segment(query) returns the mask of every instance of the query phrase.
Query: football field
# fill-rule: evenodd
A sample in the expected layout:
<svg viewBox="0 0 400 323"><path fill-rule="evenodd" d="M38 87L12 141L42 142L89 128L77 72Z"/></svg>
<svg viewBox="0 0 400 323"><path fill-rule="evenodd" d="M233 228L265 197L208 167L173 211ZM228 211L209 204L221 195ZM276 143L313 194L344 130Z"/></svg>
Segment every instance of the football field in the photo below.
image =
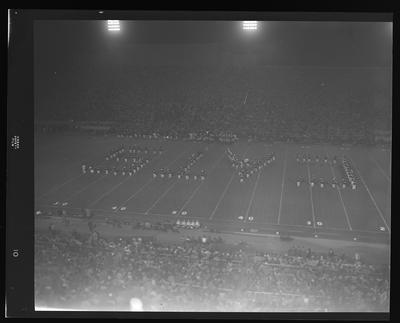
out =
<svg viewBox="0 0 400 323"><path fill-rule="evenodd" d="M71 214L85 208L93 210L96 218L114 217L133 222L139 220L175 222L179 220L197 220L202 224L221 231L238 232L244 231L255 235L265 233L375 241L389 242L391 229L391 152L380 148L360 147L344 147L328 145L313 145L305 146L289 143L266 143L241 141L228 147L241 158L260 159L273 152L276 157L274 161L254 173L241 184L238 175L225 153L227 146L219 143L212 143L124 138L115 136L99 137L80 135L38 135L35 139L35 210L62 208ZM134 145L148 148L148 154L138 153L138 157L149 158L149 163L132 176L97 173L82 173L81 164L105 166L116 162L106 161L105 156L107 152L122 145L128 147ZM153 178L153 170L161 168L177 169L185 164L192 154L200 151L204 155L191 167L191 173L198 174L204 169L207 175L204 181L173 177ZM340 164L343 157L350 161L356 181L356 189L331 184L333 178L339 179L344 176ZM305 155L312 156L311 162L299 162L296 157ZM163 154L152 153L152 149L163 148ZM308 182L321 179L323 187L317 181L312 187ZM337 163L332 162L334 155L339 159ZM323 156L328 156L328 163L323 160Z"/></svg>

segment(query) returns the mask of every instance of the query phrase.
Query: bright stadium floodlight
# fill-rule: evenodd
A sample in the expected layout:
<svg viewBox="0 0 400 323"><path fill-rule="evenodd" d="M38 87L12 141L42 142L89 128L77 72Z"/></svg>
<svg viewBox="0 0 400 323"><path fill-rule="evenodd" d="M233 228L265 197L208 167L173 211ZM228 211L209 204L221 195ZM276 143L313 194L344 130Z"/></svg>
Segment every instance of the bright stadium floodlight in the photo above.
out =
<svg viewBox="0 0 400 323"><path fill-rule="evenodd" d="M108 20L108 25L107 23L108 27L107 25L108 28L108 31L120 31L120 27L119 20Z"/></svg>
<svg viewBox="0 0 400 323"><path fill-rule="evenodd" d="M247 30L252 31L257 30L258 25L257 21L243 21L242 26L243 30Z"/></svg>

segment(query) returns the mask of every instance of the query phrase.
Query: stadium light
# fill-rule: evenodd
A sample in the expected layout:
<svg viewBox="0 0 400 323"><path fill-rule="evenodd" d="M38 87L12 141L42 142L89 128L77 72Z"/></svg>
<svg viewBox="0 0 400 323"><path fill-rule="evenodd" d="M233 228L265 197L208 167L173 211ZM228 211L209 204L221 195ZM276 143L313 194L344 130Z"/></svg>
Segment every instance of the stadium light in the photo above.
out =
<svg viewBox="0 0 400 323"><path fill-rule="evenodd" d="M258 22L256 21L243 21L242 26L243 30L247 30L252 31L257 30L258 26Z"/></svg>
<svg viewBox="0 0 400 323"><path fill-rule="evenodd" d="M108 31L120 31L120 27L119 20L108 20L108 25L107 23Z"/></svg>

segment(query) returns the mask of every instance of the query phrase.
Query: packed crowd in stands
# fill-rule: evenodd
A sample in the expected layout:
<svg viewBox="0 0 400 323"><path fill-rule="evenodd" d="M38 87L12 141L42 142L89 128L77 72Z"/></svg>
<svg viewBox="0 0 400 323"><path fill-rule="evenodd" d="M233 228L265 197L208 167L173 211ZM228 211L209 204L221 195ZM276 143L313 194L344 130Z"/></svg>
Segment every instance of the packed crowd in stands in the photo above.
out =
<svg viewBox="0 0 400 323"><path fill-rule="evenodd" d="M227 68L219 70L199 69L193 68L159 67L138 69L124 75L116 76L109 82L97 82L95 86L79 100L80 94L76 92L76 109L72 108L68 110L70 114L67 118L64 111L59 117L70 120L96 120L115 121L113 131L119 134L129 135L177 138L193 138L197 140L218 140L226 142L233 142L240 138L256 140L288 140L306 142L371 143L375 141L375 130L391 130L390 87L383 82L376 84L375 75L381 72L367 70L272 68L243 69ZM52 109L53 118L57 117L56 109Z"/></svg>
<svg viewBox="0 0 400 323"><path fill-rule="evenodd" d="M243 242L236 245L226 243L221 238L201 237L187 237L183 242L161 243L150 237L103 237L94 230L90 235L74 232L38 231L35 236L35 302L40 306L82 309L129 310L130 298L140 299L144 311L266 311L389 311L389 266L370 265L357 258L337 255L331 250L327 253L318 253L299 247L292 247L285 253L265 251L260 252Z"/></svg>

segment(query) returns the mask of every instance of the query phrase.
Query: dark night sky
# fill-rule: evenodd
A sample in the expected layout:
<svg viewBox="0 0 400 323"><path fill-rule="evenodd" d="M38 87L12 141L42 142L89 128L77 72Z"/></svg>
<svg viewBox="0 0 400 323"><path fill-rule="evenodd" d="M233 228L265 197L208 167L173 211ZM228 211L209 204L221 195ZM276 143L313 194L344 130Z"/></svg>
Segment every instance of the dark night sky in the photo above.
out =
<svg viewBox="0 0 400 323"><path fill-rule="evenodd" d="M45 67L56 70L76 65L85 65L93 63L110 64L117 60L124 64L135 63L135 59L146 65L146 57L153 58L152 64L163 64L163 56L169 52L176 54L182 52L183 45L197 44L197 46L186 46L185 58L193 57L194 61L207 64L207 55L200 61L193 52L212 52L217 48L240 54L252 53L260 56L262 64L276 65L371 66L391 66L391 32L389 23L369 22L261 22L260 30L250 38L241 29L240 22L230 21L121 21L121 33L112 35L106 30L106 21L38 21L35 30L36 57L37 67ZM158 57L146 52L158 48ZM135 57L140 52L143 56Z"/></svg>
<svg viewBox="0 0 400 323"><path fill-rule="evenodd" d="M62 93L63 97L71 96L106 78L111 74L125 73L134 67L167 65L202 66L256 65L350 67L380 67L391 68L392 60L392 38L391 23L381 22L260 22L259 30L250 36L241 29L241 21L121 21L121 30L117 35L107 32L107 20L87 21L69 21L36 21L34 33L35 49L35 76L36 100L54 102L57 98L50 98L50 93Z"/></svg>

